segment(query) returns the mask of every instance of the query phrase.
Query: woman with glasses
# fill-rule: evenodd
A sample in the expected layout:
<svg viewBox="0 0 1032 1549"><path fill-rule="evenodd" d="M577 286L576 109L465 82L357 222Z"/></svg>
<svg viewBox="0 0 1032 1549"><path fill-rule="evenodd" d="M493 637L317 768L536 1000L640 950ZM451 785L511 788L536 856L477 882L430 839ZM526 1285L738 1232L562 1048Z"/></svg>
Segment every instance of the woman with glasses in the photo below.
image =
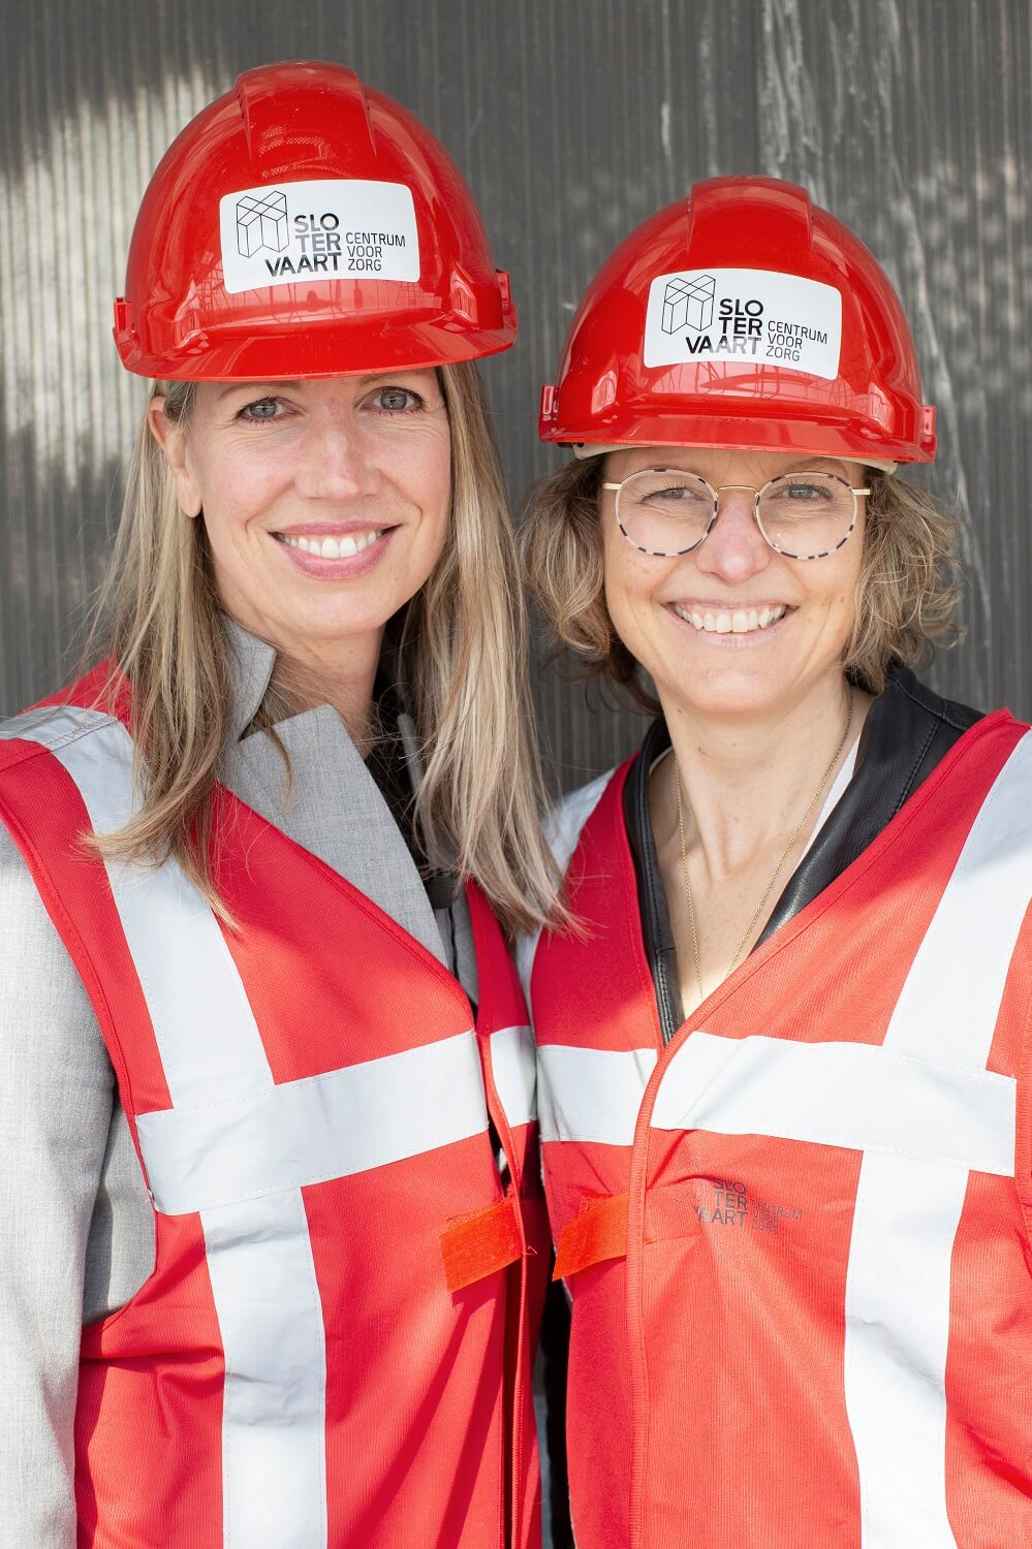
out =
<svg viewBox="0 0 1032 1549"><path fill-rule="evenodd" d="M862 243L797 187L767 179L715 179L652 219L619 247L590 288L574 323L557 385L544 390L541 434L575 454L535 495L524 539L530 579L560 639L659 712L636 757L563 801L552 834L578 929L550 930L526 946L524 966L538 1046L543 1166L558 1264L572 1310L567 1416L573 1525L578 1549L847 1549L917 1545L974 1549L1032 1541L1032 1253L1028 1017L1032 972L1025 913L1032 890L1032 737L1006 712L984 715L936 696L912 671L952 619L951 520L895 469L934 457L934 411L923 403L912 338L887 277Z"/></svg>

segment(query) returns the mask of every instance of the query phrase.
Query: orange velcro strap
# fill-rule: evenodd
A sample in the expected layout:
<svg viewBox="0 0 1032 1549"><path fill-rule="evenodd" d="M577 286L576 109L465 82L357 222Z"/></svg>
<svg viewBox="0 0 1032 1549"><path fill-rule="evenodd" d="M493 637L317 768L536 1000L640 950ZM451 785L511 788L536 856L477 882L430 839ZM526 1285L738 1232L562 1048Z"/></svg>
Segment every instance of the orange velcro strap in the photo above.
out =
<svg viewBox="0 0 1032 1549"><path fill-rule="evenodd" d="M454 1293L504 1268L521 1257L523 1251L513 1198L508 1197L489 1207L452 1221L441 1234L441 1245L448 1288Z"/></svg>
<svg viewBox="0 0 1032 1549"><path fill-rule="evenodd" d="M601 1197L590 1201L563 1229L558 1240L554 1279L565 1279L601 1261L624 1257L626 1253L628 1224L628 1193Z"/></svg>

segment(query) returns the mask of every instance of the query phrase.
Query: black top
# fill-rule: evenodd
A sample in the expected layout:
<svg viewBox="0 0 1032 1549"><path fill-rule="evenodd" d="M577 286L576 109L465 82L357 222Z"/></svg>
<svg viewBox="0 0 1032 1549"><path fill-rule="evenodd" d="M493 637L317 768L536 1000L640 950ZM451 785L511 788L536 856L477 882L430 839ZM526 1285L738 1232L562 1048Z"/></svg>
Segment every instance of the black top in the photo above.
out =
<svg viewBox="0 0 1032 1549"><path fill-rule="evenodd" d="M390 809L422 878L431 906L437 911L450 909L458 894L456 878L449 872L436 869L429 864L414 825L416 787L422 771L414 770L406 751L400 723L405 708L399 688L383 674L374 688L375 737L365 760L366 766Z"/></svg>

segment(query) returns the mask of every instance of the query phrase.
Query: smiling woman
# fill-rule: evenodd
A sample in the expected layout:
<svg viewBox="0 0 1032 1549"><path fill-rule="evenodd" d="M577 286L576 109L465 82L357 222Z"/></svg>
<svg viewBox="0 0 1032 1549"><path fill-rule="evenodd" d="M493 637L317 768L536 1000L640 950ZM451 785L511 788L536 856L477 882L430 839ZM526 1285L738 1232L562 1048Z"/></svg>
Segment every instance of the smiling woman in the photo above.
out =
<svg viewBox="0 0 1032 1549"><path fill-rule="evenodd" d="M605 478L606 463L623 468L615 456L578 458L538 485L522 540L532 583L562 642L575 651L591 674L612 679L648 710L659 708L648 678L664 677L662 661L649 665L629 648L610 613L604 555L622 565L635 563L616 544L614 528L637 551L670 560L697 547L727 502L696 472L714 463L712 452L679 453L685 466L671 470L670 448L662 448L662 486L669 487L669 473L693 481L695 500L704 496L707 508L699 517L670 519L668 496L657 513L653 496L629 484L635 507L648 506L649 530L644 531L639 514L626 515L632 499L617 496L618 485ZM867 469L867 484L859 490L848 464L810 458L745 453L741 461L764 471L781 467L838 479L837 498L844 502L828 557L848 547L842 562L853 569L848 638L843 644L845 672L858 688L877 695L886 688L893 665L916 666L927 660L933 643L951 638L957 594L954 563L955 523L921 488L872 466ZM689 622L709 633L741 632L735 614L759 596L759 590L712 587L689 611ZM758 540L764 532L758 488L744 487L752 502ZM813 531L814 521L809 509L804 523L795 516L791 542L802 548L799 532ZM653 583L672 568L679 577L683 567L642 567L640 572ZM632 462L649 477L649 451L633 453ZM793 566L784 568L804 580L811 573ZM611 524L598 520L603 509L613 512ZM813 500L812 480L800 491ZM655 538L657 519L668 537ZM813 577L819 587L824 574L823 566ZM771 599L770 614L783 604Z"/></svg>
<svg viewBox="0 0 1032 1549"><path fill-rule="evenodd" d="M925 1543L965 1549L1032 1541L1029 1414L1011 1385L1032 1382L1028 1319L1032 1184L1015 1146L1032 1123L1026 1025L1032 954L1032 736L1005 711L986 716L937 698L910 671L949 630L955 598L952 520L894 469L935 454L934 411L923 404L913 343L889 281L865 247L800 188L763 178L708 181L627 238L592 285L575 320L557 384L543 392L542 438L574 446L575 458L535 492L523 536L529 578L559 638L658 713L636 758L563 802L551 827L578 931L548 929L522 952L539 1056L544 1174L558 1263L572 1311L567 1413L572 1511L579 1549L805 1549Z"/></svg>
<svg viewBox="0 0 1032 1549"><path fill-rule="evenodd" d="M406 111L334 65L294 63L251 71L184 130L155 173L137 220L115 335L124 364L152 380L96 628L102 659L77 683L0 727L0 1029L16 1080L0 1091L6 1257L0 1340L13 1355L0 1422L0 1492L12 1541L44 1549L106 1544L389 1549L424 1541L480 1549L533 1549L541 1534L528 1362L546 1258L535 1156L534 1063L506 935L558 916L555 869L538 828L540 780L528 717L523 628L511 529L475 361L513 343L516 316L467 191L441 147Z"/></svg>
<svg viewBox="0 0 1032 1549"><path fill-rule="evenodd" d="M215 589L224 610L249 631L277 644L280 658L337 683L337 706L361 741L369 735L360 718L369 707L385 624L420 590L439 562L448 535L451 462L449 420L443 390L433 369L407 373L334 378L278 383L200 383L193 389L189 413L159 392L150 400L149 426L168 459L181 512L202 520ZM312 586L349 580L364 584Z"/></svg>

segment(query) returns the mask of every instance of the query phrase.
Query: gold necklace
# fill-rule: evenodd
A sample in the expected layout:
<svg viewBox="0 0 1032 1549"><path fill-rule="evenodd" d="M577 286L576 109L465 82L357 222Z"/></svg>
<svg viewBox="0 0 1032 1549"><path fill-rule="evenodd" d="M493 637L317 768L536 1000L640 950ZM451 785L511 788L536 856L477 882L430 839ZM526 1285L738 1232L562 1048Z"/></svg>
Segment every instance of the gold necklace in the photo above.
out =
<svg viewBox="0 0 1032 1549"><path fill-rule="evenodd" d="M733 956L720 981L726 979L739 965L752 934L761 917L790 854L804 831L846 746L853 719L853 703L850 695L843 733L799 824L793 832L774 870ZM682 778L677 768L677 809L681 854L681 865L687 903L690 940L700 1005L705 998L701 974L701 959L694 898L690 882Z"/></svg>

